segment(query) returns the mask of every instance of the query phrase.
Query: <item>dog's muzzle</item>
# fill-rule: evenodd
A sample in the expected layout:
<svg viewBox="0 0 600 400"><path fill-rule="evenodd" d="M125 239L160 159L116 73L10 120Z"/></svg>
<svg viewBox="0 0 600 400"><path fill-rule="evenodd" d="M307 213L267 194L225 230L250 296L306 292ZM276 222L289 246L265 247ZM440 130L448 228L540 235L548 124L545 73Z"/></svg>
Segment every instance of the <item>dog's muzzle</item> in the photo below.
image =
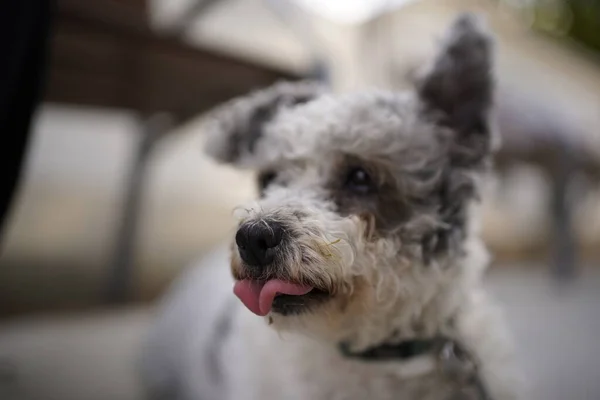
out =
<svg viewBox="0 0 600 400"><path fill-rule="evenodd" d="M245 278L237 281L234 287L234 293L248 309L258 315L264 316L272 311L284 315L297 314L304 311L310 306L323 301L328 297L327 293L303 282L293 281L285 274L285 267L281 264L286 238L285 226L276 221L263 219L256 221L246 222L239 227L235 237L237 248L245 270Z"/></svg>
<svg viewBox="0 0 600 400"><path fill-rule="evenodd" d="M241 226L237 232L235 238L240 256L247 266L255 270L254 272L260 274L264 268L270 265L273 261L281 243L283 238L283 227L279 222L263 220L262 221L251 223L246 223Z"/></svg>

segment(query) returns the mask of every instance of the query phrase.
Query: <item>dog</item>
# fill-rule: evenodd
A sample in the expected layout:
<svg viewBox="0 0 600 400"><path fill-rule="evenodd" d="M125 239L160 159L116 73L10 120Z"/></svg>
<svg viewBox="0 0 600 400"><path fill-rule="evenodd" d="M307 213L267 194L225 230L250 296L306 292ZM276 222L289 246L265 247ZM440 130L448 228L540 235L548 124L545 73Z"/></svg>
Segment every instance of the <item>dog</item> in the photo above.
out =
<svg viewBox="0 0 600 400"><path fill-rule="evenodd" d="M148 337L142 360L143 377L151 398L208 400L229 399L371 399L442 400L465 399L510 400L524 398L512 343L501 312L483 288L482 276L490 259L478 231L479 194L488 174L496 144L493 117L494 77L494 40L477 15L464 13L451 23L431 64L425 67L413 89L403 94L375 90L335 95L314 82L282 82L221 105L208 120L206 151L219 162L256 171L260 198L234 211L240 223L231 241L229 263L219 250L183 275L167 295Z"/></svg>

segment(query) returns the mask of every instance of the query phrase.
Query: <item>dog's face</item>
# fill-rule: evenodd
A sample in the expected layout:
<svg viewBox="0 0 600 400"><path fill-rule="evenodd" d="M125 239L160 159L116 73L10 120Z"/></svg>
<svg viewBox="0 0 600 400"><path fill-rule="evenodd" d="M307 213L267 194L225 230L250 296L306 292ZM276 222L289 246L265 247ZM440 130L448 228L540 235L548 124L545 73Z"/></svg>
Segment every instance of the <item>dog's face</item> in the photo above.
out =
<svg viewBox="0 0 600 400"><path fill-rule="evenodd" d="M257 202L239 208L240 224L232 244L231 269L236 282L235 293L249 309L280 328L322 326L343 330L357 317L372 314L392 299L394 304L417 291L435 290L429 281L439 279L463 257L464 243L468 235L468 205L476 196L476 174L482 170L489 158L491 133L488 118L492 95L490 39L471 16L463 16L454 23L433 63L410 94L375 92L335 96L310 83L283 83L226 104L216 113L209 142L209 152L221 161L256 169L261 197Z"/></svg>

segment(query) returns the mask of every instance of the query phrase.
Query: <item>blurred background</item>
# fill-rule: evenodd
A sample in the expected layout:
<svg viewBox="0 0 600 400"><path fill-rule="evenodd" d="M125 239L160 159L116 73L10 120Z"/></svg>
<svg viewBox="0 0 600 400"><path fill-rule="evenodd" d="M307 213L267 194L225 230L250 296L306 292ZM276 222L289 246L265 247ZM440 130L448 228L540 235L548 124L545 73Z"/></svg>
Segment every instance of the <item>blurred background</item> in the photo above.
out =
<svg viewBox="0 0 600 400"><path fill-rule="evenodd" d="M446 26L459 11L471 10L484 14L498 41L498 121L503 144L497 159L497 172L485 195L483 234L494 256L486 283L502 304L516 337L520 360L531 382L534 400L600 399L600 221L600 0L58 0L53 14L44 98L35 115L21 182L4 234L0 265L0 399L52 400L141 399L135 367L137 347L152 316L152 307L178 272L227 239L233 228L232 208L255 195L251 174L216 165L201 153L203 113L221 102L282 79L319 78L339 92L374 86L390 89L407 88L417 69L427 61Z"/></svg>

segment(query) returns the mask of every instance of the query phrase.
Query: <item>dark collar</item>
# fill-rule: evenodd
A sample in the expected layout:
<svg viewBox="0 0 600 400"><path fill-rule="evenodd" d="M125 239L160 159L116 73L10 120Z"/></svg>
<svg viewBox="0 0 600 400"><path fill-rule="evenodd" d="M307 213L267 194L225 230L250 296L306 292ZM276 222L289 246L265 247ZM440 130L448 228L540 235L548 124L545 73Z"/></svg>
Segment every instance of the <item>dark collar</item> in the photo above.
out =
<svg viewBox="0 0 600 400"><path fill-rule="evenodd" d="M345 357L359 359L366 361L382 361L393 360L404 361L426 354L437 354L446 339L436 337L428 339L413 339L407 340L394 344L381 344L362 351L356 352L352 351L347 343L341 343L339 347L341 352Z"/></svg>

